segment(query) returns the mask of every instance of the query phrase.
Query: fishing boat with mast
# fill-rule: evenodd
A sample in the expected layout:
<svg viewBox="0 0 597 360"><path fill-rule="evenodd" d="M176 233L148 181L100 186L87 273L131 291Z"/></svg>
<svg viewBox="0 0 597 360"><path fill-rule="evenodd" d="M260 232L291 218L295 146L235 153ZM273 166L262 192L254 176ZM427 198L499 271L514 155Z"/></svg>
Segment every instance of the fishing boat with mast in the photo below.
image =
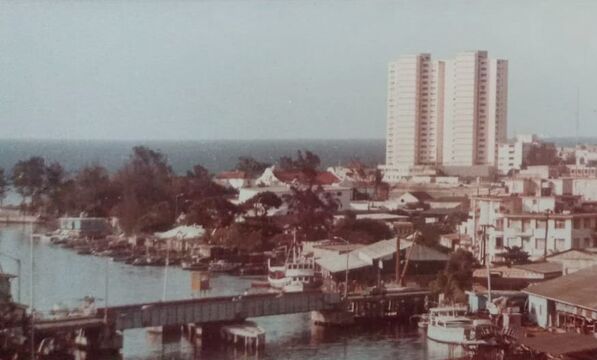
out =
<svg viewBox="0 0 597 360"><path fill-rule="evenodd" d="M427 337L432 340L439 342L451 344L461 345L465 347L490 346L496 345L497 328L490 319L479 319L468 316L468 308L465 306L439 306L434 308L429 309L427 320ZM492 304L491 282L489 262L486 262L487 268L488 300L488 304Z"/></svg>
<svg viewBox="0 0 597 360"><path fill-rule="evenodd" d="M278 265L272 263L272 259L268 259L268 282L271 287L289 292L299 292L308 289L316 289L322 285L322 280L321 273L316 270L316 266L315 259L311 256L307 256L303 253L302 246L296 241L296 230L293 235L292 243L286 252L286 257L284 263Z"/></svg>

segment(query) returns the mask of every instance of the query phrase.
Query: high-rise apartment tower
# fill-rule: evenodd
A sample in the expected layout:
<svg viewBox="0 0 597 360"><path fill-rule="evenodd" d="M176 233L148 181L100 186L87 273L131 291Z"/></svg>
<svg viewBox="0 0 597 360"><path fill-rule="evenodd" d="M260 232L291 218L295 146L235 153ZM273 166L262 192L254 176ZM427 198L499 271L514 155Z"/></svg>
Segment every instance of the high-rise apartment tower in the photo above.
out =
<svg viewBox="0 0 597 360"><path fill-rule="evenodd" d="M488 58L486 50L458 53L455 58L443 61L432 60L430 54L421 54L404 56L389 64L388 75L386 169L393 169L400 174L407 174L417 168L440 166L468 167L473 166L493 166L497 165L498 145L507 141L507 81L508 64L506 60L492 59Z"/></svg>

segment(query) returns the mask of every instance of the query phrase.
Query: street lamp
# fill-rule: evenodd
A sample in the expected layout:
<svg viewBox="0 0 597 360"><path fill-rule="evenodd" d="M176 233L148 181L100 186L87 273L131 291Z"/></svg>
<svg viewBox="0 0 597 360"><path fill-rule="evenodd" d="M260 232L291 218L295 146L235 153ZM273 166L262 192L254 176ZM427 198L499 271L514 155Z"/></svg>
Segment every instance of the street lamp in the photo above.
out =
<svg viewBox="0 0 597 360"><path fill-rule="evenodd" d="M0 251L0 255L10 259L16 261L17 265L17 274L18 288L17 299L18 303L21 303L21 277L22 279L21 272L21 262L20 258L15 257L11 255L1 252Z"/></svg>

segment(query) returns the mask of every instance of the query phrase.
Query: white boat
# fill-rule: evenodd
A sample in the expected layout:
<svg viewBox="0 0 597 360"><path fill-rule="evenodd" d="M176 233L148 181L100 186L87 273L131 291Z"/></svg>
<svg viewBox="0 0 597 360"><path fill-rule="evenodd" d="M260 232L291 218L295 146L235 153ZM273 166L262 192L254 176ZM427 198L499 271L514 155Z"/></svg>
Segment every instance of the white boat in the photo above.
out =
<svg viewBox="0 0 597 360"><path fill-rule="evenodd" d="M272 288L281 289L290 292L295 292L302 291L309 288L316 288L320 286L322 282L320 273L316 271L316 266L315 259L310 256L304 256L302 249L299 244L295 240L287 253L286 259L284 265L272 265L270 258L268 261L268 282Z"/></svg>
<svg viewBox="0 0 597 360"><path fill-rule="evenodd" d="M283 287L283 291L287 293L296 292L301 292L305 290L304 284L302 281L294 280L296 281L292 281L288 284Z"/></svg>
<svg viewBox="0 0 597 360"><path fill-rule="evenodd" d="M489 345L493 344L492 336L494 332L494 325L488 320L475 320L466 316L467 312L467 307L453 306L451 307L438 307L429 309L429 317L427 329L427 337L432 340L439 342L453 344L468 346L483 345Z"/></svg>

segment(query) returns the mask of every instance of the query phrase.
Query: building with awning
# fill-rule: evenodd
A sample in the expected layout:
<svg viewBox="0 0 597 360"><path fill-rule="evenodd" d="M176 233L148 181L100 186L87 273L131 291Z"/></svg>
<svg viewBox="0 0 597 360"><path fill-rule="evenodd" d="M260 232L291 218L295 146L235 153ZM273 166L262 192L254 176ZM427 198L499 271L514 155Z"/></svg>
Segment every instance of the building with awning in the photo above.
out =
<svg viewBox="0 0 597 360"><path fill-rule="evenodd" d="M315 260L325 277L339 281L343 281L347 271L351 281L356 281L364 285L370 286L378 280L388 282L395 280L397 239L389 239L380 241L343 253L330 253ZM450 256L432 248L407 240L400 240L401 266L405 268L408 258L408 265L406 275L420 284L421 276L426 276L434 279L438 272L443 270Z"/></svg>
<svg viewBox="0 0 597 360"><path fill-rule="evenodd" d="M539 325L544 328L554 327L570 331L588 334L597 334L597 285L597 266L592 266L558 278L532 285L523 290L529 297L529 317Z"/></svg>

